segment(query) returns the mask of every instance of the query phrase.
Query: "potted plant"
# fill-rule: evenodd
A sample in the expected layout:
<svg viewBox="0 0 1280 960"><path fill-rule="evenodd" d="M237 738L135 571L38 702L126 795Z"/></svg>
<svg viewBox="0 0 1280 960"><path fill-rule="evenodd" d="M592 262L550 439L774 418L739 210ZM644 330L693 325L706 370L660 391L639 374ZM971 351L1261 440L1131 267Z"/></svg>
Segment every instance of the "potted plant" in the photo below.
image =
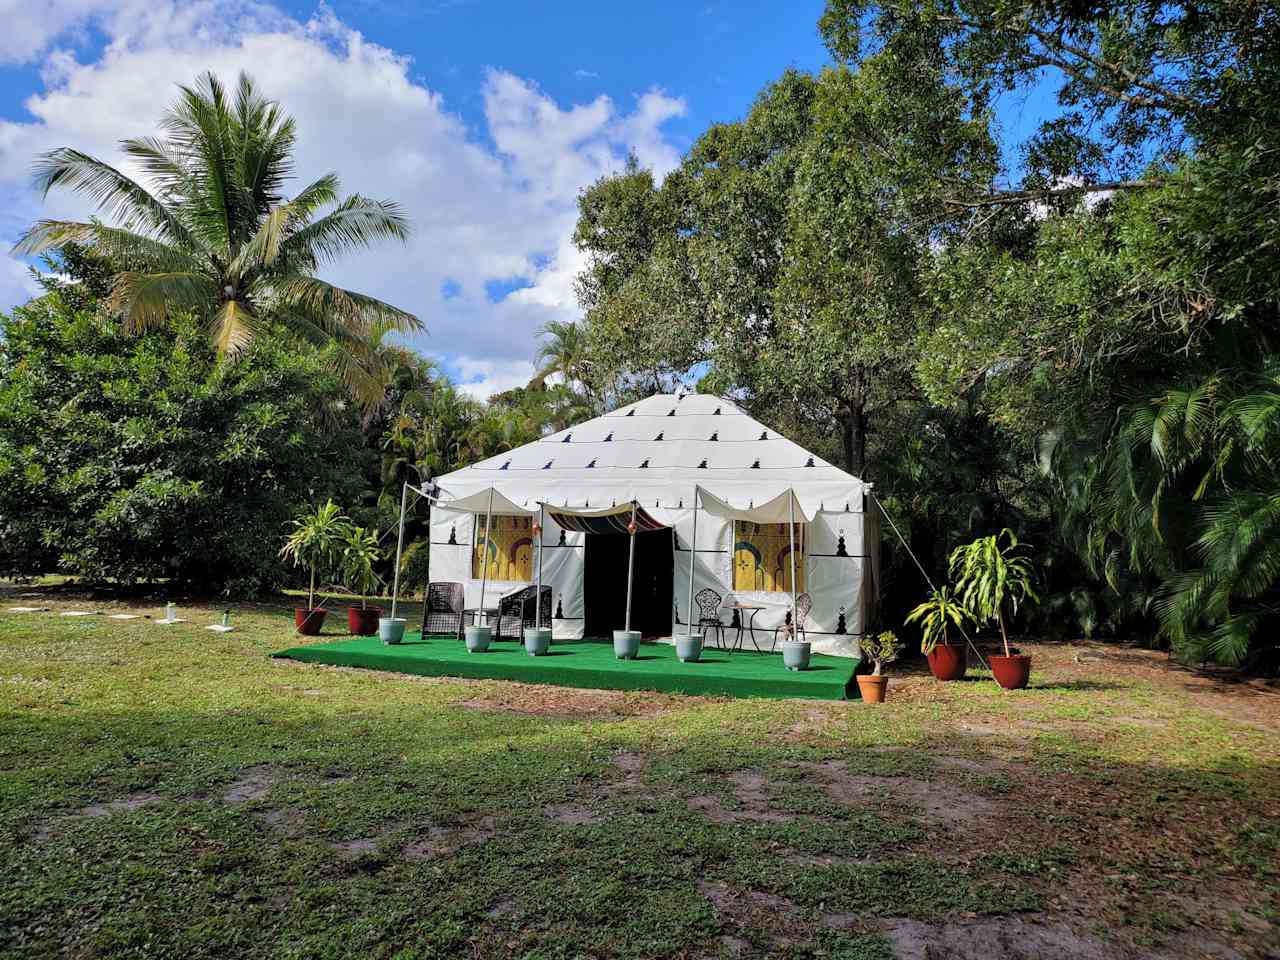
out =
<svg viewBox="0 0 1280 960"><path fill-rule="evenodd" d="M280 552L281 556L291 561L294 566L310 568L307 608L295 608L295 620L298 633L306 635L318 635L328 611L315 605L316 582L318 574L331 568L337 558L348 521L331 499L323 505L301 513L291 523L293 529Z"/></svg>
<svg viewBox="0 0 1280 960"><path fill-rule="evenodd" d="M943 681L955 681L963 678L967 669L967 649L964 643L951 645L947 631L949 625L963 630L964 622L974 622L974 615L952 596L948 587L944 586L931 593L929 599L914 608L906 618L905 623L919 622L922 629L921 652L926 655L930 669L936 679Z"/></svg>
<svg viewBox="0 0 1280 960"><path fill-rule="evenodd" d="M379 622L382 612L381 607L368 607L367 595L383 586L383 580L375 573L374 565L382 558L377 535L358 525L349 524L344 531L341 547L341 567L345 585L360 597L360 606L348 605L348 625L350 635L371 636L379 632Z"/></svg>
<svg viewBox="0 0 1280 960"><path fill-rule="evenodd" d="M892 631L885 631L874 637L863 640L860 645L862 655L873 662L873 673L869 675L860 675L856 677L862 698L866 703L882 703L886 696L888 677L882 674L883 667L897 659L903 645Z"/></svg>
<svg viewBox="0 0 1280 960"><path fill-rule="evenodd" d="M1005 609L1015 616L1020 603L1040 600L1033 589L1034 568L1030 559L1020 553L1021 546L1014 532L1005 527L999 534L981 538L954 550L949 559L951 572L961 602L982 623L998 622L1005 654L989 657L993 674L998 684L1005 689L1020 689L1027 686L1031 670L1031 657L1020 653L1009 646Z"/></svg>

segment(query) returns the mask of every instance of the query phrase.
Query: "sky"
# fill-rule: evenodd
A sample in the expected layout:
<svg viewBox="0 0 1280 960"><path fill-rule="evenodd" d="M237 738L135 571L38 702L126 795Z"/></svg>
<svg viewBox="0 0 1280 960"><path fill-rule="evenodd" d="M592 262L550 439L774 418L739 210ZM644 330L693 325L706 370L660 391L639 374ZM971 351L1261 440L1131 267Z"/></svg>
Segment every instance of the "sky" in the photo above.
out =
<svg viewBox="0 0 1280 960"><path fill-rule="evenodd" d="M829 61L816 30L822 0L618 4L595 2L528 3L493 0L335 0L325 4L230 0L0 0L0 252L0 310L22 302L35 290L27 263L7 254L8 247L36 217L82 217L91 210L69 193L39 197L31 186L31 163L41 151L69 145L120 165L119 139L152 134L177 85L211 69L230 85L242 69L298 120L297 185L333 170L346 192L399 201L414 229L408 244L383 244L325 271L324 278L394 303L419 315L428 330L408 339L478 397L528 382L541 324L579 318L572 285L583 260L570 241L580 189L622 167L630 151L662 177L709 124L742 118L760 89L789 67L813 71ZM1018 102L1006 108L1006 125L1018 128L1039 109Z"/></svg>

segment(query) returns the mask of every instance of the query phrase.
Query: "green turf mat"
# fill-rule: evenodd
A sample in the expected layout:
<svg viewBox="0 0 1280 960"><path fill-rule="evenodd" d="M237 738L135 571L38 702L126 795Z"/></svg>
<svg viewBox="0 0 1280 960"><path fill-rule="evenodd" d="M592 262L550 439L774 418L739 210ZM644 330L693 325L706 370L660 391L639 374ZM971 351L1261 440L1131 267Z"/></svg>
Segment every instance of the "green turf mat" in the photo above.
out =
<svg viewBox="0 0 1280 960"><path fill-rule="evenodd" d="M716 649L706 650L700 663L680 663L673 645L643 643L636 661L616 660L609 640L556 641L544 657L529 656L519 642L496 641L486 653L468 653L463 643L454 637L430 635L425 640L417 633L407 634L402 645L385 645L376 637L356 637L288 649L272 655L304 662L392 671L418 675L507 680L585 688L659 691L695 695L777 698L853 699L859 696L853 676L859 660L815 654L808 671L786 671L780 655L741 651L732 654Z"/></svg>

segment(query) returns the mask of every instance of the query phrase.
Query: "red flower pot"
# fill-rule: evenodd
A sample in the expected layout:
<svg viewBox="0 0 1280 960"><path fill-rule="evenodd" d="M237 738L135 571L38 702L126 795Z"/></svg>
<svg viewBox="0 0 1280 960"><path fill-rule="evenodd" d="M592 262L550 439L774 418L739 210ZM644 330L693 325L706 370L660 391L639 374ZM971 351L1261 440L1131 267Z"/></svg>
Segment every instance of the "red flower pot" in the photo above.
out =
<svg viewBox="0 0 1280 960"><path fill-rule="evenodd" d="M928 663L933 676L940 681L958 681L964 677L967 669L967 648L963 645L940 644L939 644L927 655Z"/></svg>
<svg viewBox="0 0 1280 960"><path fill-rule="evenodd" d="M319 634L324 622L327 610L322 608L313 609L295 608L295 620L297 631L301 635L313 636Z"/></svg>
<svg viewBox="0 0 1280 960"><path fill-rule="evenodd" d="M349 634L357 636L370 636L378 633L378 622L382 615L382 609L377 607L363 607L349 606L347 614Z"/></svg>
<svg viewBox="0 0 1280 960"><path fill-rule="evenodd" d="M1032 658L1028 655L1015 654L1010 656L993 655L988 658L995 679L1002 688L1010 690L1025 688L1028 684L1031 670Z"/></svg>

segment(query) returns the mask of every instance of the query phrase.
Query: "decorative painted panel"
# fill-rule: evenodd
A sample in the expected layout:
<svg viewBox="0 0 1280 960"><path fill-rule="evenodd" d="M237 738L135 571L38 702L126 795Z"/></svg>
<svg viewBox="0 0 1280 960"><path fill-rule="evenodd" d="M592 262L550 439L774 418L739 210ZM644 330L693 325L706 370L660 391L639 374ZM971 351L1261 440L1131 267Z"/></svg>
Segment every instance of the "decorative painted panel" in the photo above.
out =
<svg viewBox="0 0 1280 960"><path fill-rule="evenodd" d="M733 587L734 591L791 592L791 550L796 550L795 565L798 591L805 591L804 524L797 524L794 529L795 535L791 540L789 524L761 524L737 521L734 528Z"/></svg>
<svg viewBox="0 0 1280 960"><path fill-rule="evenodd" d="M486 535L484 516L476 516L475 521L475 545L472 557L472 578L479 579L485 575L484 564L488 565L487 578L496 581L533 581L533 517L496 516L491 518L491 527Z"/></svg>

